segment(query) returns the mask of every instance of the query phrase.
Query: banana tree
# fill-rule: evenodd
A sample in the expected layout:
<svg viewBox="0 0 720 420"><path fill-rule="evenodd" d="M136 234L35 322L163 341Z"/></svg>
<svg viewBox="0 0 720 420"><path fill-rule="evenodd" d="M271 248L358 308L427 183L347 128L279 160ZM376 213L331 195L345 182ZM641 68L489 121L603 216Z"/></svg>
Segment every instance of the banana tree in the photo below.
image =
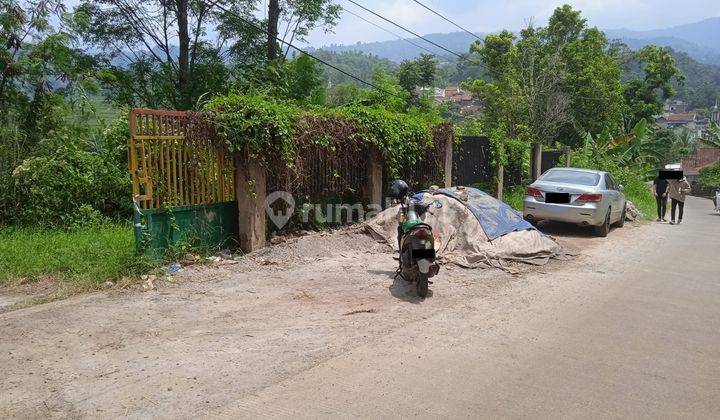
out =
<svg viewBox="0 0 720 420"><path fill-rule="evenodd" d="M705 138L703 141L712 146L720 148L720 125L712 121L708 127L708 131L710 136Z"/></svg>

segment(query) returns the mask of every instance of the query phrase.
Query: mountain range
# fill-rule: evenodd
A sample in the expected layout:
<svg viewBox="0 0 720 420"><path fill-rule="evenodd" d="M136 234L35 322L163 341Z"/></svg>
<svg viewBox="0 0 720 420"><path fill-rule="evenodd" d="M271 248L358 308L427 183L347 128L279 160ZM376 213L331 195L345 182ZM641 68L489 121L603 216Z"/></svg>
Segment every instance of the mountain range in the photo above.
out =
<svg viewBox="0 0 720 420"><path fill-rule="evenodd" d="M610 40L617 39L627 44L631 49L638 49L646 45L651 44L670 47L677 51L686 53L697 61L708 64L720 65L720 17L714 17L697 22L668 28L642 31L623 28L619 29L608 29L604 30ZM441 57L450 55L448 53L417 38L407 38L412 42L424 48L420 48L400 39L380 42L364 43L358 43L350 45L328 45L317 49L336 52L356 51L374 55L396 62L415 58L424 52L431 52ZM467 33L460 32L438 33L425 35L426 38L452 51L460 54L468 51L470 44L477 39ZM478 37L483 38L487 34L477 32Z"/></svg>

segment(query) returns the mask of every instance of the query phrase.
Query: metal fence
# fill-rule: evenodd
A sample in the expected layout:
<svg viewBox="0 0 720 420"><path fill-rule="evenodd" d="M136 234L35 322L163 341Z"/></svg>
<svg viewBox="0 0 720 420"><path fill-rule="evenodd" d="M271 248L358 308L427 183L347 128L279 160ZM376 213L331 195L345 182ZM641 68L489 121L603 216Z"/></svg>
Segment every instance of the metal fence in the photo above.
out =
<svg viewBox="0 0 720 420"><path fill-rule="evenodd" d="M129 168L133 183L133 194L142 209L155 209L175 206L208 204L235 200L233 159L229 158L225 145L219 142L215 131L206 114L193 112L139 109L132 109L130 115Z"/></svg>
<svg viewBox="0 0 720 420"><path fill-rule="evenodd" d="M297 146L295 159L290 169L283 162L279 162L268 170L267 187L267 192L282 191L287 191L297 198L306 201L319 202L331 198L343 198L350 201L358 200L367 178L366 168L367 160L371 154L371 148L369 144L348 143L344 147L332 148L327 148L314 143L302 143Z"/></svg>
<svg viewBox="0 0 720 420"><path fill-rule="evenodd" d="M541 168L540 172L541 174L552 168L565 165L565 161L564 163L563 160L566 156L566 151L562 150L543 150L541 158ZM531 159L532 173L535 173L534 167L535 168L534 160Z"/></svg>
<svg viewBox="0 0 720 420"><path fill-rule="evenodd" d="M464 136L459 138L453 153L453 185L473 186L488 190L496 188L495 184L496 169L492 164L490 138L483 136ZM504 173L504 183L507 188L523 184L523 173L522 162L510 162L506 167Z"/></svg>

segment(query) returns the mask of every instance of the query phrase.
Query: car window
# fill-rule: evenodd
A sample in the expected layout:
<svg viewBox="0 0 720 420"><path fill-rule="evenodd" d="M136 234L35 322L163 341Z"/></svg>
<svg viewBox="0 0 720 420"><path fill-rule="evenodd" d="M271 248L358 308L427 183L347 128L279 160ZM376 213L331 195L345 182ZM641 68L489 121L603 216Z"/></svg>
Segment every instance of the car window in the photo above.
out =
<svg viewBox="0 0 720 420"><path fill-rule="evenodd" d="M612 190L616 189L616 186L614 181L612 177L608 174L606 174L605 177L606 188Z"/></svg>
<svg viewBox="0 0 720 420"><path fill-rule="evenodd" d="M599 184L600 179L600 175L594 173L574 170L562 169L552 169L546 173L540 178L542 181L573 184L588 186L595 186Z"/></svg>

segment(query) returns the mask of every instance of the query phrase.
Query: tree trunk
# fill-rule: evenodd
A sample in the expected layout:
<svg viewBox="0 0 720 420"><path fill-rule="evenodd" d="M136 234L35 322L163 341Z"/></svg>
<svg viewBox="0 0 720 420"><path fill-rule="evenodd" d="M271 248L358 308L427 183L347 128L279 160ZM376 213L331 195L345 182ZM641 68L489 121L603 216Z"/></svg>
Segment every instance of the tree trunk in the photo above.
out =
<svg viewBox="0 0 720 420"><path fill-rule="evenodd" d="M267 58L269 61L277 59L278 54L277 43L279 18L281 10L280 9L279 0L269 0L268 7L268 17L267 40Z"/></svg>
<svg viewBox="0 0 720 420"><path fill-rule="evenodd" d="M192 106L191 102L190 87L190 66L189 61L190 41L188 15L188 0L177 0L177 14L179 51L178 60L179 73L178 80L178 87L180 94L180 109L188 109Z"/></svg>

